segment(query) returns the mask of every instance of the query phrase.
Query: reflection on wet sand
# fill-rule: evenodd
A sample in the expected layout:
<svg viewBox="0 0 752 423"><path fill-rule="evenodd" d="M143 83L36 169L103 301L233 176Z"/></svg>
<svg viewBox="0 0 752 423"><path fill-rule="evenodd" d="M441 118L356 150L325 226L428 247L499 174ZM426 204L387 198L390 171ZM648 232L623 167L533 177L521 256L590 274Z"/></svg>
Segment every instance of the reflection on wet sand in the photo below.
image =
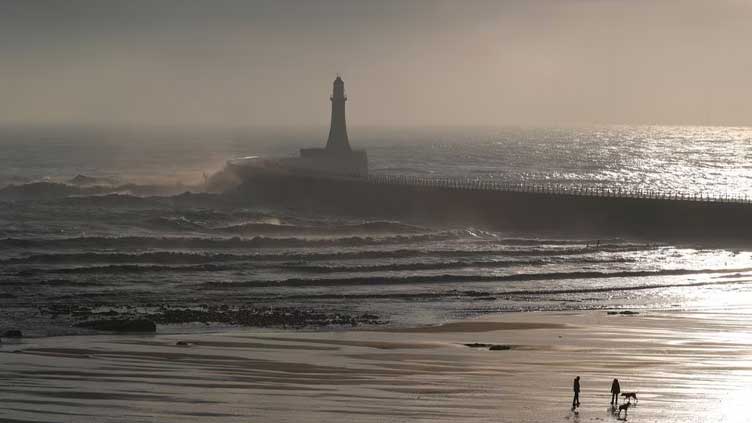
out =
<svg viewBox="0 0 752 423"><path fill-rule="evenodd" d="M417 420L479 422L485 421L608 420L614 418L608 411L611 381L618 376L623 391L639 391L640 403L629 408L629 421L744 421L745 390L752 376L752 332L746 323L746 309L720 312L643 312L639 315L610 315L602 311L578 313L517 313L486 320L474 320L412 330L316 332L268 331L242 331L220 334L135 336L101 336L28 339L0 347L2 385L0 417L14 421L62 421L99 420L116 415L123 421L243 422L253 419L260 421L394 421ZM581 375L581 404L577 416L569 412L573 375ZM463 345L475 343L509 345L498 352Z"/></svg>

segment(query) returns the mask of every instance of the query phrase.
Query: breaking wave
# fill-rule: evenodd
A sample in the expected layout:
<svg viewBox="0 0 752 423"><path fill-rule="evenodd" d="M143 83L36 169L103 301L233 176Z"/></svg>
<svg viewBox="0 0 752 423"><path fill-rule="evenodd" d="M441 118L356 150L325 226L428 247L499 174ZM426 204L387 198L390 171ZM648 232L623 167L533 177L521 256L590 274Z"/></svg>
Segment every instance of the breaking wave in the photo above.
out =
<svg viewBox="0 0 752 423"><path fill-rule="evenodd" d="M317 299L326 300L336 299L341 300L345 299L354 300L393 299L409 300L420 299L441 299L451 297L474 299L515 299L515 297L540 297L570 294L604 293L626 291L639 291L655 289L713 286L752 284L752 280L745 280L741 281L713 281L678 283L661 283L627 286L619 286L588 288L560 289L516 290L498 292L490 291L471 291L455 290L431 292L423 291L377 293L373 292L359 293L334 293L295 295L284 295L285 300L313 300Z"/></svg>
<svg viewBox="0 0 752 423"><path fill-rule="evenodd" d="M525 260L505 260L449 261L407 263L351 266L337 266L297 264L286 265L286 269L315 273L356 273L379 272L418 271L473 268L507 268L521 266L539 266L565 262L565 260L552 257L547 259ZM626 263L635 261L634 259L626 258L595 259L590 258L580 258L574 261L566 260L570 263L588 264Z"/></svg>
<svg viewBox="0 0 752 423"><path fill-rule="evenodd" d="M45 269L37 268L28 268L12 273L17 276L26 276L41 273L70 273L75 274L98 273L190 272L208 272L247 269L272 269L308 273L328 274L337 273L361 273L419 271L431 271L452 269L481 268L509 268L519 266L540 266L564 262L554 258L543 260L510 260L506 261L494 260L478 261L426 262L391 264L344 266L298 264L300 262L280 263L271 260L257 261L258 257L247 255L185 255L166 253L151 257L120 255L105 255L93 258L89 263L130 263L128 264L111 264L99 266L81 266ZM5 264L71 264L70 257L63 257L62 256L34 256L27 259L12 259L1 262ZM626 258L604 259L596 259L585 258L572 262L576 264L602 264L631 262L635 260ZM148 264L157 261L168 262L172 265L158 264ZM267 259L278 259L285 256L266 256ZM216 262L235 263L235 266L226 264L220 265ZM87 260L78 260L75 264L84 264ZM103 260L110 256L113 260Z"/></svg>
<svg viewBox="0 0 752 423"><path fill-rule="evenodd" d="M172 272L176 273L185 272L211 272L231 270L231 267L212 264L201 264L203 265L179 266L149 265L111 265L103 266L81 267L50 269L26 269L16 273L16 276L28 276L41 273L80 274L90 274L94 273L98 274L102 273L109 274L139 273L160 272Z"/></svg>
<svg viewBox="0 0 752 423"><path fill-rule="evenodd" d="M79 197L98 196L113 194L125 194L135 196L166 196L175 195L190 190L190 186L172 185L150 185L126 184L119 185L103 184L73 184L44 181L37 181L17 185L13 184L0 188L0 200L21 201L62 199L75 196Z"/></svg>
<svg viewBox="0 0 752 423"><path fill-rule="evenodd" d="M441 233L418 235L403 235L379 237L364 237L356 236L336 238L300 238L294 237L278 238L259 236L248 238L235 237L229 238L177 237L138 237L134 236L118 237L89 237L34 239L6 238L0 240L0 248L45 249L142 249L151 248L174 249L228 249L261 248L340 247L419 243L452 239L458 236L452 232L441 232Z"/></svg>
<svg viewBox="0 0 752 423"><path fill-rule="evenodd" d="M262 287L285 286L289 287L367 285L390 285L440 283L475 282L507 282L577 279L601 279L635 277L676 276L683 275L744 272L752 271L752 267L743 269L680 269L645 271L616 271L612 272L590 271L535 273L491 276L487 275L456 275L448 274L429 276L377 277L330 278L320 279L311 279L293 278L277 281L212 282L207 282L202 285L211 288L234 287Z"/></svg>
<svg viewBox="0 0 752 423"><path fill-rule="evenodd" d="M603 251L582 248L552 251L530 250L515 250L511 251L502 249L488 250L460 250L414 249L363 250L347 252L285 252L269 254L194 253L188 252L161 251L134 253L100 253L94 252L37 254L0 260L0 264L8 265L31 264L92 263L144 263L167 264L196 264L217 262L254 261L284 261L298 264L302 270L305 262L336 260L395 259L424 258L428 257L451 258L498 257L552 256L548 261L552 260L556 257L581 256L577 261L584 263L631 262L632 258L620 256L600 259L587 257L586 255ZM517 262L531 264L547 262L545 259L540 261L530 260ZM625 248L615 252L628 252L633 250ZM338 266L329 266L334 270Z"/></svg>
<svg viewBox="0 0 752 423"><path fill-rule="evenodd" d="M381 233L386 234L414 234L430 232L432 231L423 227L395 222L383 221L368 222L355 224L307 226L288 224L274 224L259 222L246 223L216 228L214 230L218 232L248 234L276 234L337 235L360 234L377 234Z"/></svg>

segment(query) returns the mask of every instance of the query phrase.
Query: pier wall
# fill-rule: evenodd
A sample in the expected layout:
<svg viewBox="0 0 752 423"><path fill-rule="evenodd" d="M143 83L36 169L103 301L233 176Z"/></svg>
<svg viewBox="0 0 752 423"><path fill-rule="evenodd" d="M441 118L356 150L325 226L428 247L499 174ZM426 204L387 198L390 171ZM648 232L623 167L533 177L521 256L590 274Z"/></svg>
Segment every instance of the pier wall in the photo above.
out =
<svg viewBox="0 0 752 423"><path fill-rule="evenodd" d="M238 192L252 200L311 210L324 210L366 217L408 219L471 226L475 225L497 230L552 233L576 236L617 236L656 240L677 239L692 241L752 241L752 202L745 198L730 198L676 194L668 195L646 192L623 192L603 190L585 190L546 186L529 186L451 179L436 179L394 176L373 176L366 178L323 177L259 172L246 176Z"/></svg>

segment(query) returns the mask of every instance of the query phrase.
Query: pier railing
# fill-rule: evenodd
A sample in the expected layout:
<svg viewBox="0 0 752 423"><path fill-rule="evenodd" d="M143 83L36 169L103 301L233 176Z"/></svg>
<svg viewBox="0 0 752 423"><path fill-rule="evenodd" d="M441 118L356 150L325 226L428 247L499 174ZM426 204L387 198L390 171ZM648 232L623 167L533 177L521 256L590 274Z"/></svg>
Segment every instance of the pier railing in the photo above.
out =
<svg viewBox="0 0 752 423"><path fill-rule="evenodd" d="M745 196L722 195L702 193L674 192L669 193L643 189L613 189L602 187L582 187L559 184L541 184L515 183L478 179L448 178L433 178L404 175L371 175L367 177L368 183L380 185L398 185L455 190L508 192L581 197L637 199L654 200L748 204L752 203L752 198Z"/></svg>

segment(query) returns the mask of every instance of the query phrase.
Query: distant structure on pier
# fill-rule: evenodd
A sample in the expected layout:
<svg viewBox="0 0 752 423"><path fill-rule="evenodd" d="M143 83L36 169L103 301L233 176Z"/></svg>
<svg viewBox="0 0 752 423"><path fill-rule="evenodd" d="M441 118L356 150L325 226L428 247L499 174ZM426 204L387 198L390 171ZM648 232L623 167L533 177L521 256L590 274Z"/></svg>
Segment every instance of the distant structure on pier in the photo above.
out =
<svg viewBox="0 0 752 423"><path fill-rule="evenodd" d="M344 83L340 76L337 76L333 84L333 93L330 99L332 106L330 128L326 149L332 152L350 152L352 151L350 146L346 128L345 107L345 103L347 99L344 88Z"/></svg>
<svg viewBox="0 0 752 423"><path fill-rule="evenodd" d="M346 126L345 105L347 98L345 94L344 83L339 75L333 82L333 91L330 97L331 103L331 122L327 142L325 148L308 148L300 149L300 157L268 158L257 156L250 156L233 159L228 161L225 171L218 173L207 179L207 186L221 186L229 184L234 180L246 180L258 174L329 176L352 178L366 178L368 174L368 162L366 152L361 150L353 150L350 145Z"/></svg>
<svg viewBox="0 0 752 423"><path fill-rule="evenodd" d="M329 135L325 148L306 148L300 150L300 159L288 164L301 170L312 172L346 176L365 177L368 173L367 156L365 151L353 150L350 145L347 133L345 110L345 105L347 98L345 94L344 83L340 76L337 76L333 84L333 92L330 98L332 108Z"/></svg>

